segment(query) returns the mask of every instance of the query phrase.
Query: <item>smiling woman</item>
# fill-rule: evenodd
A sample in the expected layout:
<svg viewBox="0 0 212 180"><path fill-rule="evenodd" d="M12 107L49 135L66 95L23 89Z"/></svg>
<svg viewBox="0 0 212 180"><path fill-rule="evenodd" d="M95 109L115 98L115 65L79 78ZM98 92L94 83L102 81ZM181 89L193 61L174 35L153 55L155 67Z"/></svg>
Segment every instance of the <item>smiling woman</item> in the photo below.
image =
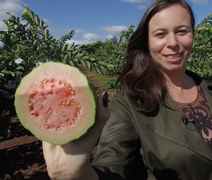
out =
<svg viewBox="0 0 212 180"><path fill-rule="evenodd" d="M190 17L186 9L182 8L180 5L176 5L155 14L152 18L149 23L149 45L150 53L154 61L160 64L163 72L166 73L173 72L177 70L184 71L186 64L188 58L192 50L192 45L193 41L194 31L193 26L192 28Z"/></svg>
<svg viewBox="0 0 212 180"><path fill-rule="evenodd" d="M97 120L93 127L82 137L61 147L43 142L44 157L46 161L49 174L52 179L81 179L104 180L108 179L113 180L142 180L140 179L163 180L169 179L176 180L184 179L191 180L211 180L212 172L212 83L204 80L193 72L186 70L186 66L187 60L192 50L195 20L191 8L184 0L156 0L146 11L138 27L130 38L125 54L124 59L123 68L117 83L123 87L114 99L110 109L104 107L100 96L98 100L96 115ZM91 166L89 163L90 154L100 134L101 136L99 141L98 152ZM109 116L108 122L104 124Z"/></svg>

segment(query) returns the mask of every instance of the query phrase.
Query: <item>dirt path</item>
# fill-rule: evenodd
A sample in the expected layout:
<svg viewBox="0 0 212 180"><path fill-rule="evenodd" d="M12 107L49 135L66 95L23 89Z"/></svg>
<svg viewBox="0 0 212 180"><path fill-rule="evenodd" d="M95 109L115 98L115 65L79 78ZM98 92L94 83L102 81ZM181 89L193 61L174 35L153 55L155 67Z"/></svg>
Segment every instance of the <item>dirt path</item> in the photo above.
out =
<svg viewBox="0 0 212 180"><path fill-rule="evenodd" d="M42 151L41 141L34 137L29 131L25 130L18 120L19 119L15 116L6 115L8 116L1 116L0 120L2 121L7 118L11 133L5 139L0 141L0 180L22 180L26 179L35 180L50 180L46 171L46 168L43 156Z"/></svg>

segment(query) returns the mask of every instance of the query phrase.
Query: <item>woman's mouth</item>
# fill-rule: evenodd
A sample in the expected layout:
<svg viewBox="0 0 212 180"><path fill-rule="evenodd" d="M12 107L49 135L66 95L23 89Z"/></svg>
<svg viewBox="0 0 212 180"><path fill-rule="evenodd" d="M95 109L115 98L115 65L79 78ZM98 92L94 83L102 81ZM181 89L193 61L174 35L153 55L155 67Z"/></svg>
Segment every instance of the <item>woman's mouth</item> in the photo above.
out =
<svg viewBox="0 0 212 180"><path fill-rule="evenodd" d="M181 56L181 53L177 53L179 54L171 55L166 55L164 56L170 59L174 59L177 58Z"/></svg>

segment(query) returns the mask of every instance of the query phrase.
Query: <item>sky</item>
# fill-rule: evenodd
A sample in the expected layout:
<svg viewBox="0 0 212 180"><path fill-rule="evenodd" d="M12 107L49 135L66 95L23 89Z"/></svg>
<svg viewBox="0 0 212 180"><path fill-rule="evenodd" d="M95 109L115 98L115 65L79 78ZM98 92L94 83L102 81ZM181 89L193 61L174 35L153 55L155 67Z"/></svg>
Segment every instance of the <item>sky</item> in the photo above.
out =
<svg viewBox="0 0 212 180"><path fill-rule="evenodd" d="M140 21L144 13L150 5L154 0L0 0L0 30L7 30L3 20L10 18L5 12L9 12L19 18L21 13L24 9L24 5L27 4L32 11L39 16L39 18L44 20L51 34L57 39L75 29L75 33L71 40L66 43L74 42L79 45L92 43L98 41L104 41L111 38L115 36L118 37L120 36L120 32L127 30L132 23L136 28ZM196 25L200 23L205 17L209 16L212 12L212 0L187 0L194 12L196 20Z"/></svg>

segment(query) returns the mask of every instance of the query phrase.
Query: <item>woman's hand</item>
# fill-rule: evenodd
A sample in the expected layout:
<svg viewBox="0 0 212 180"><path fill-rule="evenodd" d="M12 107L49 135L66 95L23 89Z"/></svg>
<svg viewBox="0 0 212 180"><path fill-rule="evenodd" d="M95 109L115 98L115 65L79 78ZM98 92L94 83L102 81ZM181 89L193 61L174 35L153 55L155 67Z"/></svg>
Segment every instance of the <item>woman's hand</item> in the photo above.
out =
<svg viewBox="0 0 212 180"><path fill-rule="evenodd" d="M98 177L94 170L91 166L89 161L92 151L98 140L104 126L110 115L110 112L108 108L103 106L103 99L108 95L104 93L103 95L98 97L97 108L96 121L94 125L89 129L87 133L78 139L61 146L62 145L53 145L47 142L43 142L43 151L48 173L51 179L61 180L82 179L87 179L98 180ZM107 102L107 97L106 100Z"/></svg>

